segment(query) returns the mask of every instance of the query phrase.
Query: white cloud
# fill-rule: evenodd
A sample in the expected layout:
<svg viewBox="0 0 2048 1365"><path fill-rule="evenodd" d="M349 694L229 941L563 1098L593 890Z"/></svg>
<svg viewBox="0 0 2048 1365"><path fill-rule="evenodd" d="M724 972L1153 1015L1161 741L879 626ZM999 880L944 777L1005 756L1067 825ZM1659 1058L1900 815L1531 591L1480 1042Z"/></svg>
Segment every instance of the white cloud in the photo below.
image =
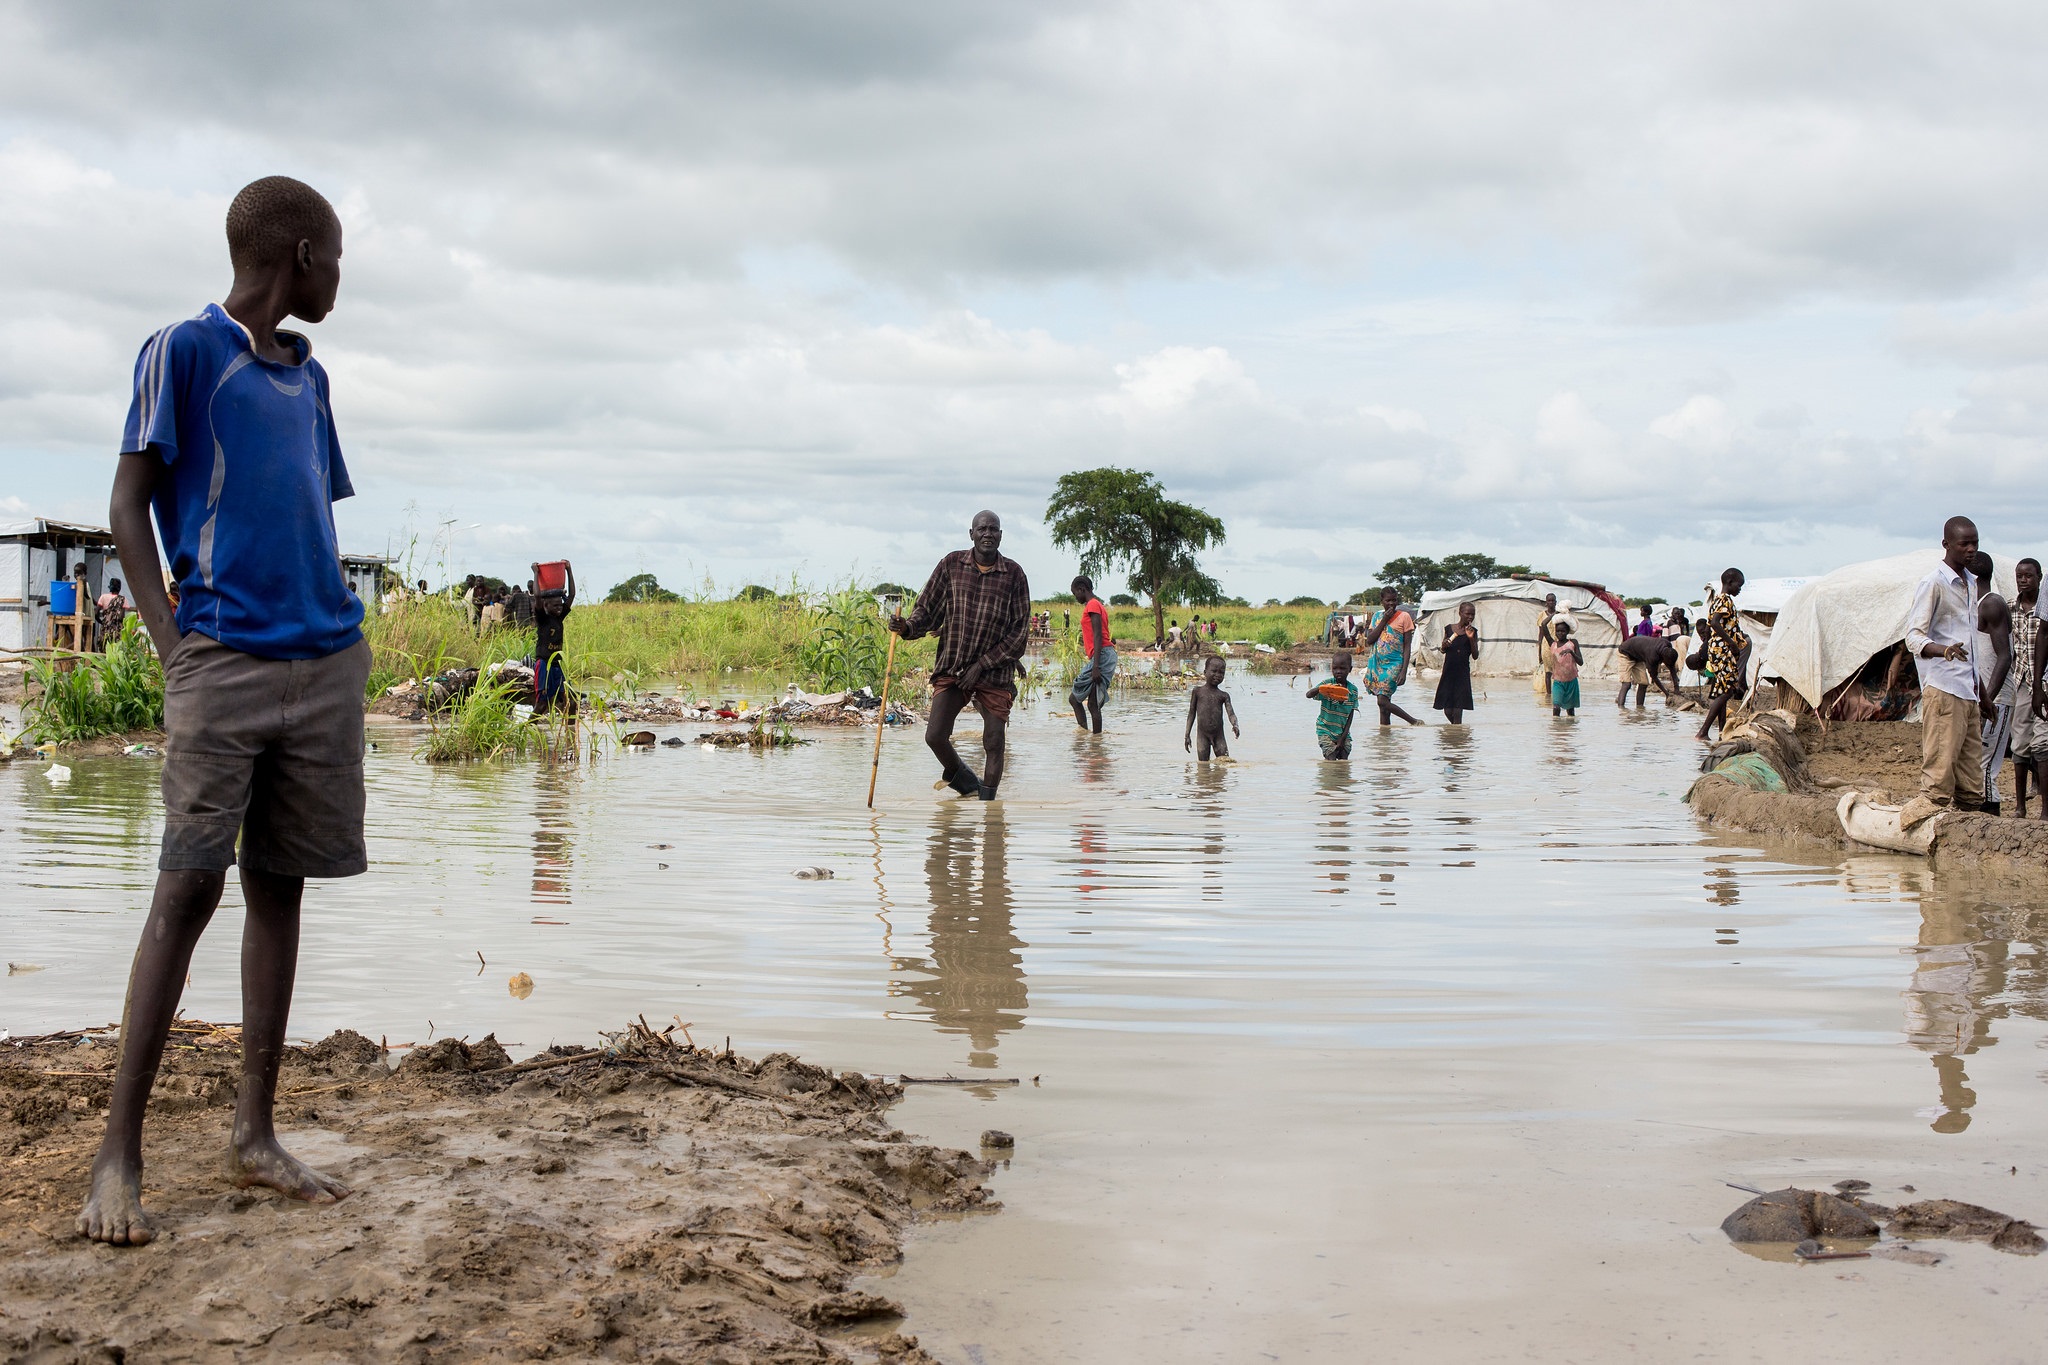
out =
<svg viewBox="0 0 2048 1365"><path fill-rule="evenodd" d="M1020 546L1056 475L1103 462L1146 467L1232 524L1218 562L1248 595L1289 594L1289 573L1358 572L1411 546L1557 549L1681 586L1733 544L1757 544L1784 573L1826 566L1808 556L1922 536L1916 482L1965 467L2016 529L2047 510L2032 467L2048 428L2048 190L2039 176L2048 98L2033 69L2048 11L1933 12L1904 3L1534 4L1475 13L1409 0L1344 9L1172 4L613 6L574 20L538 4L253 9L166 2L123 16L48 0L0 9L0 488L43 511L96 512L140 340L225 289L220 217L236 185L281 169L328 187L349 226L342 307L316 332L363 497L339 514L359 541L383 539L411 501L484 523L459 552L521 565L549 537L606 566L686 565L723 579L869 560L902 577L986 503L1000 505ZM206 82L162 82L162 70L206 70Z"/></svg>

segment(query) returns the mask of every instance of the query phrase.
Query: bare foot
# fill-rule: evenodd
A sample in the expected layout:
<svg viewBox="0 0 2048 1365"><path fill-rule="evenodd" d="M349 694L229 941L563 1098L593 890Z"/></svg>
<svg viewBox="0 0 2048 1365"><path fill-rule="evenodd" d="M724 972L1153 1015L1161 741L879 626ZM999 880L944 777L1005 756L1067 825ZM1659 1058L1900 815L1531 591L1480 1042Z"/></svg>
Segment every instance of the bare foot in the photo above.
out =
<svg viewBox="0 0 2048 1365"><path fill-rule="evenodd" d="M75 1231L88 1239L113 1245L139 1246L154 1240L154 1226L141 1206L138 1169L119 1164L95 1165L89 1196L75 1222Z"/></svg>
<svg viewBox="0 0 2048 1365"><path fill-rule="evenodd" d="M314 1203L334 1203L351 1193L350 1188L340 1181L316 1171L290 1155L273 1139L266 1142L254 1142L231 1149L226 1164L227 1174L238 1189L260 1186L270 1188L288 1197Z"/></svg>

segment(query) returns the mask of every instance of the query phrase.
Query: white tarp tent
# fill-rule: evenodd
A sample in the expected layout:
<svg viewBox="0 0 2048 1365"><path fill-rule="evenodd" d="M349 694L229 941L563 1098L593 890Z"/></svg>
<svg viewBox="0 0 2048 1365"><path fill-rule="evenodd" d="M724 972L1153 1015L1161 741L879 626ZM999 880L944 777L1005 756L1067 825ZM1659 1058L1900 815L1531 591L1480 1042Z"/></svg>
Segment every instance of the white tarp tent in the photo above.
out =
<svg viewBox="0 0 2048 1365"><path fill-rule="evenodd" d="M1529 676L1537 662L1537 628L1547 594L1556 593L1560 608L1569 610L1574 636L1584 647L1585 668L1582 677L1605 677L1615 672L1614 655L1623 634L1610 606L1586 589L1545 580L1487 579L1456 589L1424 593L1413 656L1418 666L1441 668L1440 644L1446 627L1456 622L1459 604L1472 601L1481 644L1480 656L1473 664L1474 676Z"/></svg>
<svg viewBox="0 0 2048 1365"><path fill-rule="evenodd" d="M1846 566L1815 579L1793 593L1780 610L1758 674L1786 682L1816 708L1828 692L1858 672L1871 657L1903 640L1916 584L1942 560L1940 548L1925 548L1886 558ZM2017 560L1990 549L1994 564L1993 588L2010 601L2015 594L2014 566ZM1747 607L1747 590L1737 602Z"/></svg>
<svg viewBox="0 0 2048 1365"><path fill-rule="evenodd" d="M1816 580L1810 576L1747 579L1737 599L1738 609L1744 613L1776 614L1781 611L1797 590Z"/></svg>

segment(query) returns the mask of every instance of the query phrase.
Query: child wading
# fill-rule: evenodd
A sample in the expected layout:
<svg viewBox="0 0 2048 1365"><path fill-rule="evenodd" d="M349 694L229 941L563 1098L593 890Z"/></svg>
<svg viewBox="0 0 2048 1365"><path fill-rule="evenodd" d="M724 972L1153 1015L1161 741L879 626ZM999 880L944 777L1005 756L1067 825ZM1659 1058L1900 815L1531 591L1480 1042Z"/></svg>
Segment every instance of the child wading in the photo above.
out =
<svg viewBox="0 0 2048 1365"><path fill-rule="evenodd" d="M1225 663L1221 657L1212 655L1204 661L1204 681L1191 689L1183 749L1194 749L1198 760L1208 761L1211 757L1228 758L1228 750L1223 731L1224 717L1228 716L1232 734L1241 734L1230 697L1221 687L1225 672Z"/></svg>
<svg viewBox="0 0 2048 1365"><path fill-rule="evenodd" d="M1348 759L1350 755L1351 728L1360 700L1359 688L1348 680L1352 665L1352 654L1341 651L1333 655L1331 664L1332 680L1308 689L1307 698L1321 701L1316 727L1318 741L1324 759Z"/></svg>
<svg viewBox="0 0 2048 1365"><path fill-rule="evenodd" d="M1551 652L1551 695L1553 714L1575 715L1580 703L1580 687L1578 676L1582 663L1581 645L1573 636L1570 624L1563 621L1553 623L1555 642Z"/></svg>
<svg viewBox="0 0 2048 1365"><path fill-rule="evenodd" d="M331 1203L349 1190L284 1152L273 1130L273 1103L295 973L304 879L364 873L363 701L371 654L358 628L364 609L343 578L330 503L353 494L331 416L328 379L302 335L278 330L287 315L318 323L331 311L338 287L342 229L326 199L297 180L271 176L244 187L227 212L227 233L234 280L225 302L155 334L142 349L111 502L111 528L141 616L164 663L168 749L161 780L166 812L157 883L132 970L107 1123L76 1230L97 1241L136 1246L156 1235L140 1201L142 1118L195 946L220 901L227 869L239 865L246 910L241 959L244 1054L226 1173L237 1187L266 1186L295 1199ZM152 510L180 592L175 614L162 588Z"/></svg>

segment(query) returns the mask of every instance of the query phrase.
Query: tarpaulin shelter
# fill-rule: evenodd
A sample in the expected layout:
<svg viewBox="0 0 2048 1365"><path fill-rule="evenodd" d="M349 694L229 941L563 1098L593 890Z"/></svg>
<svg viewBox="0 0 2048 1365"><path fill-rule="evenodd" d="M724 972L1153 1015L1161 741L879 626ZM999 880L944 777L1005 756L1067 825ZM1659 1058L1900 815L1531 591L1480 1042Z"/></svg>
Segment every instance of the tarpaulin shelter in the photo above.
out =
<svg viewBox="0 0 2048 1365"><path fill-rule="evenodd" d="M1534 578L1492 578L1454 589L1424 593L1413 658L1421 667L1441 668L1440 644L1446 627L1456 622L1460 604L1472 602L1482 650L1472 666L1475 676L1528 676L1537 666L1537 630L1546 595L1555 593L1560 609L1569 610L1574 636L1583 646L1585 666L1581 676L1600 677L1616 672L1614 657L1624 633L1618 599L1592 586Z"/></svg>
<svg viewBox="0 0 2048 1365"><path fill-rule="evenodd" d="M1932 547L1839 568L1804 584L1782 604L1770 634L1768 651L1757 668L1760 677L1783 681L1817 710L1836 687L1859 675L1876 656L1887 653L1903 640L1916 585L1942 561L1942 550ZM1994 589L2010 601L2015 595L2015 559L1992 549ZM1746 605L1747 589L1737 601Z"/></svg>

